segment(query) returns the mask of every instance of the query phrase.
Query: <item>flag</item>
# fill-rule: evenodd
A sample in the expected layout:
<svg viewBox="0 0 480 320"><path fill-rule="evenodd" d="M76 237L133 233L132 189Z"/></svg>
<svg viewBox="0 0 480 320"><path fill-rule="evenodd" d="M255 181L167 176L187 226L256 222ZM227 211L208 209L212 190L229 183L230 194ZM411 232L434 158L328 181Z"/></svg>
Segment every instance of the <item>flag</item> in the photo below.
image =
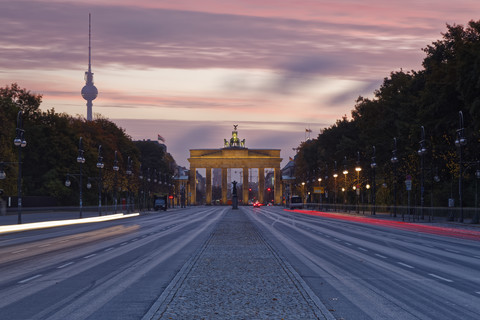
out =
<svg viewBox="0 0 480 320"><path fill-rule="evenodd" d="M158 140L164 142L165 142L165 140L159 133L158 135Z"/></svg>

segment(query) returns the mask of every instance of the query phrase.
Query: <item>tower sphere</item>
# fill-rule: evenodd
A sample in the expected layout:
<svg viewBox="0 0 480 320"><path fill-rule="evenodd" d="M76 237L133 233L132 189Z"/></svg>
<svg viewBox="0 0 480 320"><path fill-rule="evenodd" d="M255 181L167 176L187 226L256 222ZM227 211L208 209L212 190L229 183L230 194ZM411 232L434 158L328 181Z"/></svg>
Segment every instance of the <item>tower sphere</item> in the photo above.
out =
<svg viewBox="0 0 480 320"><path fill-rule="evenodd" d="M88 101L95 100L98 94L98 89L92 84L88 84L84 86L81 91L81 94L84 99Z"/></svg>

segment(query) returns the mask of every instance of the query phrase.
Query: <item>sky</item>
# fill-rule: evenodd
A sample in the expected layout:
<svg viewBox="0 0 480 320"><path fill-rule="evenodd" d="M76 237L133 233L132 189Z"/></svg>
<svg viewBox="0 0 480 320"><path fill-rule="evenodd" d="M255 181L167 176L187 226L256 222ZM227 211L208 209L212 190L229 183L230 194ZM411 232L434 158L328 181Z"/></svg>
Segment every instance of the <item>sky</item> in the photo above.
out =
<svg viewBox="0 0 480 320"><path fill-rule="evenodd" d="M0 87L15 83L35 93L43 95L42 109L86 117L86 102L80 95L88 65L88 14L92 16L92 70L99 93L93 104L93 113L108 118L123 128L134 140L157 139L158 134L165 138L168 149L178 164L188 167L189 149L222 148L224 138L230 139L234 124L238 125L239 138L246 139L246 148L282 149L283 166L295 153L295 149L305 139L317 137L322 129L330 126L345 115L349 118L358 96L371 97L392 71L421 70L424 56L423 48L441 38L447 24L466 24L471 20L480 20L480 2L476 0L358 0L93 0L0 0Z"/></svg>

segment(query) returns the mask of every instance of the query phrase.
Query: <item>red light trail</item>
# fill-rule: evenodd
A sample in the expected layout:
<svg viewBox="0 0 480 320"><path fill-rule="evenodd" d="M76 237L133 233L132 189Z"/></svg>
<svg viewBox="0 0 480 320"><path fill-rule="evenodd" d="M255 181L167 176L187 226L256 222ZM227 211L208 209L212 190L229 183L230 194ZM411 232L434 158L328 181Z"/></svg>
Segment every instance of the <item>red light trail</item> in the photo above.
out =
<svg viewBox="0 0 480 320"><path fill-rule="evenodd" d="M317 211L293 210L286 210L284 211L300 213L313 216L317 216L332 219L348 221L365 224L376 225L410 231L415 232L419 232L444 236L466 239L480 241L480 231L457 228L435 226L399 221L395 221L378 218L372 218L360 216L354 216L328 213Z"/></svg>

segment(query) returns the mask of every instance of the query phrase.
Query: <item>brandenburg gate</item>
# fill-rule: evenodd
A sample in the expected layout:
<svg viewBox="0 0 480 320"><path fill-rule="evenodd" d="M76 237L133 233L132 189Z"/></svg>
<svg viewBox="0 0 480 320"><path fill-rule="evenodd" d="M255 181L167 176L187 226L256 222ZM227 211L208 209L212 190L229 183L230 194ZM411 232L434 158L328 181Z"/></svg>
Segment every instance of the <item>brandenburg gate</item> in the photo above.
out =
<svg viewBox="0 0 480 320"><path fill-rule="evenodd" d="M281 175L280 166L282 159L280 156L280 149L249 149L245 147L245 138L241 142L238 137L237 126L239 125L235 125L231 140L224 139L224 147L220 149L191 149L189 161L190 163L190 177L191 203L196 204L196 169L201 168L206 168L206 205L212 204L212 169L217 168L221 168L221 175L222 203L227 204L227 169L232 168L243 168L243 184L242 188L244 203L247 203L249 192L249 168L258 168L258 201L264 203L265 179L265 168L274 168L274 204L281 204L282 200Z"/></svg>

